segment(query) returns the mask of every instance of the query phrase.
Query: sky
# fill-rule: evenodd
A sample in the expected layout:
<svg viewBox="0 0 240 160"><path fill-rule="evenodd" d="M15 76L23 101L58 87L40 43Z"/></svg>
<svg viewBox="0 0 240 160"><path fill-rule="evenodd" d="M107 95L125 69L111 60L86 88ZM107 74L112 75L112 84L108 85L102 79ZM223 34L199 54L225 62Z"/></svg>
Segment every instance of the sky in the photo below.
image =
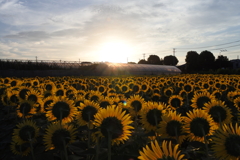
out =
<svg viewBox="0 0 240 160"><path fill-rule="evenodd" d="M240 0L130 0L0 0L0 59L47 60L53 60L89 62L119 62L123 63L132 62L137 62L141 59L147 59L151 55L157 55L161 58L170 55L175 55L179 61L178 65L184 64L187 52L192 50L200 53L205 50L210 50L214 55L216 59L219 54L229 57L229 60L237 59L240 54Z"/></svg>

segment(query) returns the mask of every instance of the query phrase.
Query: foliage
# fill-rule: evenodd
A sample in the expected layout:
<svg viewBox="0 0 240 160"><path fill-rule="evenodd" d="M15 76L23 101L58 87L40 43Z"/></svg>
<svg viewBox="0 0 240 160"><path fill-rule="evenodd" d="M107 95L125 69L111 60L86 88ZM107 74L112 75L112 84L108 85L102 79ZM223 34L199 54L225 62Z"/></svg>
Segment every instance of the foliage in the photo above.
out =
<svg viewBox="0 0 240 160"><path fill-rule="evenodd" d="M178 61L179 62L177 58L175 56L171 55L167 56L165 56L163 62L164 60L163 64L164 62L164 65L173 65L173 66L177 65Z"/></svg>

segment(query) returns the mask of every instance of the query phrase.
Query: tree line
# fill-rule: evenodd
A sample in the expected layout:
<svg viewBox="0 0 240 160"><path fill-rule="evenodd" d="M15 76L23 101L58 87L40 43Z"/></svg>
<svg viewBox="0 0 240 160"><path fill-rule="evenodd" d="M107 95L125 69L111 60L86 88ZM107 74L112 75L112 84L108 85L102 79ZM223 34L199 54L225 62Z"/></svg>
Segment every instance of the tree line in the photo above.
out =
<svg viewBox="0 0 240 160"><path fill-rule="evenodd" d="M178 67L185 73L191 73L206 72L212 70L226 69L230 69L232 68L232 64L227 57L228 56L219 55L216 59L212 52L208 51L209 50L205 50L200 53L200 54L195 51L188 51L186 55L185 62L187 62L183 65ZM165 65L171 65L176 66L179 61L178 61L177 57L176 57L172 55L166 56L162 59L158 57L160 56L154 55L150 55L147 60L142 59L137 63L140 64L146 64Z"/></svg>

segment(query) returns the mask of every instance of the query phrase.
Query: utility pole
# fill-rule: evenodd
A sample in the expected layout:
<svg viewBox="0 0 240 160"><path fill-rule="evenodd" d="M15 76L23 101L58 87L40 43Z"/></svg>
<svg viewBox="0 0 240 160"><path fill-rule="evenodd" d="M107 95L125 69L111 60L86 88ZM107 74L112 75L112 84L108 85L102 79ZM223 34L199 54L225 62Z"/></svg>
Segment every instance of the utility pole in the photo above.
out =
<svg viewBox="0 0 240 160"><path fill-rule="evenodd" d="M143 53L143 58L145 61L145 53Z"/></svg>
<svg viewBox="0 0 240 160"><path fill-rule="evenodd" d="M175 48L173 48L173 56L175 56Z"/></svg>
<svg viewBox="0 0 240 160"><path fill-rule="evenodd" d="M37 62L37 55L36 57L36 64Z"/></svg>

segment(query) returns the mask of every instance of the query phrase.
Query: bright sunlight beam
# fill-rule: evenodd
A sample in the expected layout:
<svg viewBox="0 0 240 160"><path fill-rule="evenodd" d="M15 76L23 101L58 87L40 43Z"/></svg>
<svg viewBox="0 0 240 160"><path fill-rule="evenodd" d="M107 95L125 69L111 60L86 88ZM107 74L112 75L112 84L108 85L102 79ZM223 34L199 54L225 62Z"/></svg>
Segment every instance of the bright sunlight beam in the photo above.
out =
<svg viewBox="0 0 240 160"><path fill-rule="evenodd" d="M99 54L100 61L106 62L121 63L127 63L128 59L128 58L133 52L131 47L125 43L120 41L113 41L104 43L103 44L100 49L100 56Z"/></svg>

